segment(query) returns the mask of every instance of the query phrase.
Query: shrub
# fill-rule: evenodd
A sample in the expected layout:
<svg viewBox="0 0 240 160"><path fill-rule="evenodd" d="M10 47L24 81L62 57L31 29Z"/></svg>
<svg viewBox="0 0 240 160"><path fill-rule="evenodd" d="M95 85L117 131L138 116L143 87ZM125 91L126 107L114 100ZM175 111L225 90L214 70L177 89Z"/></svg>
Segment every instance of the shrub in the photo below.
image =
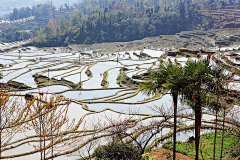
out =
<svg viewBox="0 0 240 160"><path fill-rule="evenodd" d="M124 159L125 160L140 160L141 158L141 156L140 149L139 149L135 146L132 144L126 144L118 142L111 142L111 143L99 147L94 151L94 155L97 160L103 159L116 160Z"/></svg>
<svg viewBox="0 0 240 160"><path fill-rule="evenodd" d="M173 145L171 141L168 141L161 146L164 148L169 149L173 149Z"/></svg>

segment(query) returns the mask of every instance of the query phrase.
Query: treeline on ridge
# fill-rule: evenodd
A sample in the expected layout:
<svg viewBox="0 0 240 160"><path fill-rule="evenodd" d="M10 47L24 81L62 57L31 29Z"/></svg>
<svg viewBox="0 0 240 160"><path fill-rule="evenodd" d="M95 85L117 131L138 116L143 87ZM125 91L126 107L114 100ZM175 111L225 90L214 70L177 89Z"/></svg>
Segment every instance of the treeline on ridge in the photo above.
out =
<svg viewBox="0 0 240 160"><path fill-rule="evenodd" d="M62 45L66 46L70 43L84 43L89 44L94 43L137 40L146 37L156 36L162 34L174 34L181 31L196 29L202 21L202 15L200 11L200 6L191 3L183 2L176 3L172 6L162 5L158 5L158 2L154 3L154 1L134 1L134 4L129 1L113 1L106 3L108 1L99 0L101 1L93 1L84 7L75 12L70 17L64 17L58 21L51 20L47 26L40 31L40 36L36 39L35 44L38 46L57 46Z"/></svg>
<svg viewBox="0 0 240 160"><path fill-rule="evenodd" d="M49 21L51 18L55 19L59 19L63 16L64 16L68 14L74 10L74 6L70 6L66 4L62 5L58 10L52 3L47 3L43 4L38 4L34 6L30 7L25 7L18 9L14 8L12 13L4 17L8 20L12 22L10 23L4 23L0 25L0 42L7 42L20 41L35 37L36 37L40 29L41 28L47 25L48 25Z"/></svg>
<svg viewBox="0 0 240 160"><path fill-rule="evenodd" d="M157 36L163 34L174 34L178 32L199 29L210 29L212 26L211 15L204 15L201 11L205 9L218 9L225 5L229 4L228 0L223 1L217 0L135 0L83 0L81 3L70 6L66 4L62 6L58 9L50 3L45 4L48 6L38 5L35 7L15 10L9 16L10 19L14 20L18 18L29 16L35 16L36 24L32 26L33 38L35 35L34 44L38 46L65 46L72 43L84 43L88 44L95 43L119 41L128 41L140 39L146 37ZM46 26L41 25L41 29L35 29L40 26L37 24L47 24ZM235 3L238 4L237 0ZM46 23L41 23L43 21Z"/></svg>

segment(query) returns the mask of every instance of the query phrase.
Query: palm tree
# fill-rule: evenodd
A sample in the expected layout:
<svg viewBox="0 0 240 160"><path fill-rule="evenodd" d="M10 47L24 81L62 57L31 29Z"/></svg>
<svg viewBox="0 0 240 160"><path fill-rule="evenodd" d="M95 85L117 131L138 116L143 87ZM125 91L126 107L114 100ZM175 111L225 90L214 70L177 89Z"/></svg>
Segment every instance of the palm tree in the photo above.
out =
<svg viewBox="0 0 240 160"><path fill-rule="evenodd" d="M184 74L183 69L182 67L177 65L177 63L174 64L170 62L166 63L162 64L160 64L158 69L150 73L150 80L147 82L143 83L140 87L141 91L148 95L154 94L160 89L164 88L169 89L173 98L174 108L174 135L173 142L174 140L173 153L173 160L177 159L176 158L176 135L177 107L178 94L181 93L186 85L185 77Z"/></svg>
<svg viewBox="0 0 240 160"><path fill-rule="evenodd" d="M198 62L189 61L185 67L184 68L185 76L186 76L185 80L187 81L188 86L185 87L183 97L187 103L191 106L195 113L195 145L196 155L195 159L198 160L198 155L200 136L201 121L202 113L202 106L207 105L207 101L209 93L208 88L211 81L211 69L210 69L208 61L203 61L199 60Z"/></svg>

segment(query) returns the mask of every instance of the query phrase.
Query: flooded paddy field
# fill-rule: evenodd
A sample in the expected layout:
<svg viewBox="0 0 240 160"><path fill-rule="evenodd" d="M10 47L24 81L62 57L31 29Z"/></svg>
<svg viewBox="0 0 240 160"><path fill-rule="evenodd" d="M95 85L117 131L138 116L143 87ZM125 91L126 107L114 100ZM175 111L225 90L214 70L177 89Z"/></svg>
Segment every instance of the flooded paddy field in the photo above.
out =
<svg viewBox="0 0 240 160"><path fill-rule="evenodd" d="M34 95L35 99L31 103L32 108L30 107L28 112L23 111L21 127L25 129L15 128L18 133L14 138L6 142L6 147L2 154L5 159L35 159L40 156L41 148L39 141L43 141L39 137L39 116L36 116L37 111L36 107L47 105L50 100L59 101L58 107L53 112L61 118L61 124L52 134L46 127L45 143L46 151L46 155L49 159L53 156L57 159L61 160L70 159L82 156L89 156L97 146L105 144L111 140L111 133L109 128L114 128L114 124L121 124L127 122L131 122L131 126L127 128L126 132L130 134L139 133L139 137L145 131L139 132L150 126L150 130L154 128L156 123L161 123L161 132L152 137L148 144L153 147L154 139L158 138L172 132L173 124L173 114L172 95L167 91L162 91L152 95L147 95L139 91L138 86L151 71L157 68L160 63L170 61L183 66L190 61L197 61L200 59L208 58L206 54L194 55L172 55L163 50L170 50L165 46L154 48L119 51L109 51L105 53L100 50L87 50L74 46L70 47L48 48L36 48L34 47L20 48L6 52L0 53L0 59L2 78L0 82L11 87L11 95L15 94L12 101L19 97L18 101L22 107L15 111L24 110L24 106L31 102L25 100L26 95ZM230 74L236 69L235 77L239 77L239 68L238 51L229 51L229 53L213 53L211 60L211 64L217 65L219 62L227 66L226 71L226 75ZM185 141L193 135L191 126L194 120L193 116L193 112L191 108L180 103L179 115L179 126L189 128L190 131L186 133L179 131L178 140ZM203 123L211 126L214 122L214 116L204 110ZM239 92L239 82L231 82L228 87ZM44 120L48 127L53 124L46 115ZM161 146L161 143L170 138L171 136L154 145ZM26 119L33 124L25 122ZM91 141L94 136L96 141ZM89 148L94 142L94 147ZM52 150L52 143L54 146L53 153ZM206 126L207 132L210 127ZM237 56L232 56L235 52ZM35 119L31 119L35 115Z"/></svg>

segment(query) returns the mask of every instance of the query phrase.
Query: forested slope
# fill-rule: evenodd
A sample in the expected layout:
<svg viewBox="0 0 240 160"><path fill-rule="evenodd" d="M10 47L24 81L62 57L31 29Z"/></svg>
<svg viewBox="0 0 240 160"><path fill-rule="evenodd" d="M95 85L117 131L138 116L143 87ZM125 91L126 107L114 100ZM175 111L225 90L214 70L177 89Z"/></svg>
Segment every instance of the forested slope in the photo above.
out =
<svg viewBox="0 0 240 160"><path fill-rule="evenodd" d="M26 28L30 30L31 35L19 38L13 36L3 35L10 32L5 31L11 27L15 27L15 25L3 29L1 36L1 41L12 41L31 37L35 37L34 44L38 46L65 46L69 44L75 43L79 44L84 43L88 44L95 43L121 41L128 41L140 39L147 37L178 33L179 32L199 29L204 30L211 29L215 27L213 18L215 17L205 10L218 10L226 6L231 5L229 1L211 0L84 0L80 3L76 4L70 6L66 4L57 9L52 3L38 5L31 8L15 9L12 14L9 15L9 19L14 20L31 16L34 16L34 20L31 24L29 29L25 25L19 28L23 30ZM237 0L234 4L239 4Z"/></svg>
<svg viewBox="0 0 240 160"><path fill-rule="evenodd" d="M36 44L40 46L47 46L48 44L55 45L66 45L69 43L96 43L118 41L127 41L139 39L146 37L156 36L162 34L174 34L180 31L197 29L197 27L201 26L202 19L202 15L200 11L200 6L193 4L195 3L179 2L174 3L155 1L117 1L106 0L104 1L87 1L84 5L80 5L70 17L65 17L56 23L49 23L41 32L41 36L36 40Z"/></svg>

